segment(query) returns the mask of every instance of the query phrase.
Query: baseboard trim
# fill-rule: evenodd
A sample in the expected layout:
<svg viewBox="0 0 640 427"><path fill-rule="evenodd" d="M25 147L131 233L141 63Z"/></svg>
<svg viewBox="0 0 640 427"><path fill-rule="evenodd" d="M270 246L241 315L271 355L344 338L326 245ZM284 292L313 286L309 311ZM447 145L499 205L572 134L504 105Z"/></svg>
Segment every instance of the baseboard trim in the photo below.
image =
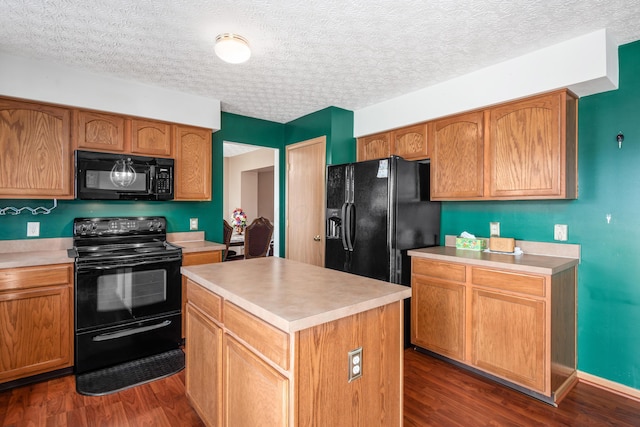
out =
<svg viewBox="0 0 640 427"><path fill-rule="evenodd" d="M580 371L578 371L578 381L591 385L636 401L640 402L640 390L596 376Z"/></svg>

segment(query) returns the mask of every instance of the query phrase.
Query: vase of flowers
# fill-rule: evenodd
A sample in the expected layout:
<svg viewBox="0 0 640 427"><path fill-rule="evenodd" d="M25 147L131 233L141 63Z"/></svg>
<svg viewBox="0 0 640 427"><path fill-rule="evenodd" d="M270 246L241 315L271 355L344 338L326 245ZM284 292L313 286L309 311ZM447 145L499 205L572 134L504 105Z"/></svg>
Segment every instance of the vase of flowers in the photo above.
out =
<svg viewBox="0 0 640 427"><path fill-rule="evenodd" d="M242 208L237 208L233 211L232 218L232 225L235 229L238 234L242 234L246 225L247 221L247 217Z"/></svg>

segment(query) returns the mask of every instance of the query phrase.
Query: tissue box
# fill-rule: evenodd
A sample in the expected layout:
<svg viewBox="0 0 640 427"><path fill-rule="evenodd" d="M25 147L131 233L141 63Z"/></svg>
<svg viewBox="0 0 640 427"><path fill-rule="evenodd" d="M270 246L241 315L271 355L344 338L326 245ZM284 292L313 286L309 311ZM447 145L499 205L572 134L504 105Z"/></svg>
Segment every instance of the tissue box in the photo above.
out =
<svg viewBox="0 0 640 427"><path fill-rule="evenodd" d="M466 238L456 237L456 249L465 249L479 251L486 249L486 240L477 238Z"/></svg>
<svg viewBox="0 0 640 427"><path fill-rule="evenodd" d="M491 237L490 239L489 246L491 251L508 252L514 252L515 245L515 241L513 238Z"/></svg>

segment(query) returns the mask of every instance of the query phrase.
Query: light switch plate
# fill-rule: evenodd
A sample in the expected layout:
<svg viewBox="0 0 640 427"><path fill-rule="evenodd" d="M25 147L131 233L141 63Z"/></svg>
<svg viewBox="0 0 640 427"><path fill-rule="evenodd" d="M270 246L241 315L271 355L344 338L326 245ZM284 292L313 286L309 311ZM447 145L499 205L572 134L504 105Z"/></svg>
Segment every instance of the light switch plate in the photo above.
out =
<svg viewBox="0 0 640 427"><path fill-rule="evenodd" d="M498 222L490 222L490 237L499 237L500 235L500 223Z"/></svg>
<svg viewBox="0 0 640 427"><path fill-rule="evenodd" d="M38 237L40 234L40 223L38 222L27 222L27 237Z"/></svg>
<svg viewBox="0 0 640 427"><path fill-rule="evenodd" d="M198 230L198 218L190 218L190 230Z"/></svg>
<svg viewBox="0 0 640 427"><path fill-rule="evenodd" d="M561 241L567 241L568 239L568 228L566 224L555 224L554 227L554 240Z"/></svg>

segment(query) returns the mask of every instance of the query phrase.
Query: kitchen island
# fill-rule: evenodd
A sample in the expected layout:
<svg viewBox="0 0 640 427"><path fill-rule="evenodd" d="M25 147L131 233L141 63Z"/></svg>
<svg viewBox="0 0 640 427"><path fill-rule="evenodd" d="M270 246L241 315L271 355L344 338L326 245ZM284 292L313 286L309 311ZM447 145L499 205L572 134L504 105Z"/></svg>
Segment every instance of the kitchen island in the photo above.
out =
<svg viewBox="0 0 640 427"><path fill-rule="evenodd" d="M207 426L258 426L361 425L398 426L402 424L403 300L411 295L410 288L275 257L267 257L234 262L182 267L182 273L187 279L186 372L186 393Z"/></svg>

